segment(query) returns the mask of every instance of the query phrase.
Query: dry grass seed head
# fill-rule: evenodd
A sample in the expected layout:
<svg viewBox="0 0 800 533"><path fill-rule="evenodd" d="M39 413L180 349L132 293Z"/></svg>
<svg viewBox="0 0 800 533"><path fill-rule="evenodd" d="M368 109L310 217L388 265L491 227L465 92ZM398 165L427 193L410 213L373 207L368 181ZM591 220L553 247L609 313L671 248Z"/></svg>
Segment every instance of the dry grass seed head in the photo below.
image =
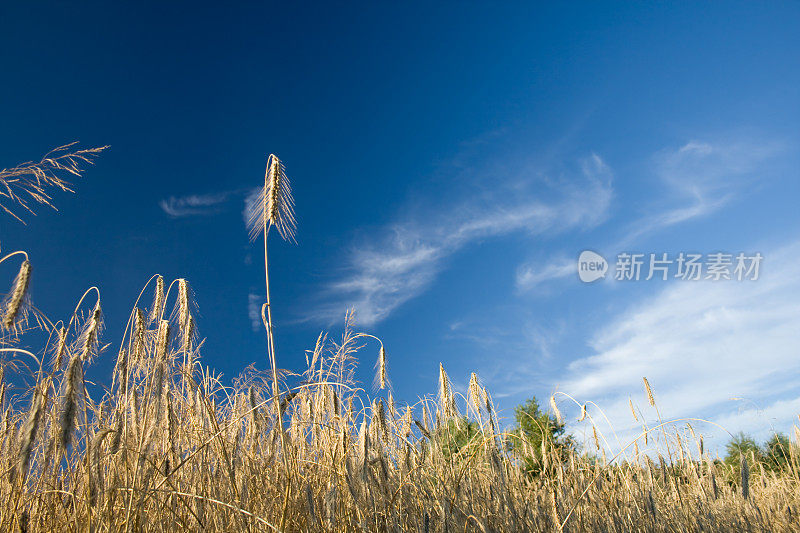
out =
<svg viewBox="0 0 800 533"><path fill-rule="evenodd" d="M2 325L7 330L13 329L19 316L25 319L27 307L25 303L29 287L32 268L30 261L25 259L22 263L12 286L12 288L4 303L3 310Z"/></svg>
<svg viewBox="0 0 800 533"><path fill-rule="evenodd" d="M378 372L376 377L379 384L381 390L386 388L387 383L386 376L386 354L383 345L381 345L377 362Z"/></svg>
<svg viewBox="0 0 800 533"><path fill-rule="evenodd" d="M291 186L282 163L275 155L271 154L268 159L265 175L264 187L259 190L257 198L249 203L247 210L247 218L252 242L274 225L284 240L295 242L296 221L294 214L294 201L292 195Z"/></svg>
<svg viewBox="0 0 800 533"><path fill-rule="evenodd" d="M475 411L476 414L479 414L481 410L481 404L483 403L481 400L481 389L478 378L476 373L472 372L470 378L468 389L468 395L470 404Z"/></svg>
<svg viewBox="0 0 800 533"><path fill-rule="evenodd" d="M97 349L99 342L99 334L103 326L101 305L99 300L98 300L79 339L81 358L82 362L90 362L92 355L96 355Z"/></svg>
<svg viewBox="0 0 800 533"><path fill-rule="evenodd" d="M554 395L551 395L550 400L550 405L555 415L557 421L560 425L562 422L562 416L560 411L558 408Z"/></svg>
<svg viewBox="0 0 800 533"><path fill-rule="evenodd" d="M58 340L54 351L53 362L52 366L55 371L60 371L63 363L63 360L67 350L67 338L68 330L62 326L57 333Z"/></svg>
<svg viewBox="0 0 800 533"><path fill-rule="evenodd" d="M17 473L24 479L27 473L30 462L31 452L35 442L42 415L47 401L48 383L44 382L39 384L36 388L31 402L31 406L28 417L20 431L20 439L19 452L17 462Z"/></svg>
<svg viewBox="0 0 800 533"><path fill-rule="evenodd" d="M131 354L134 361L138 362L142 360L145 343L146 325L144 313L138 306L134 311L133 344Z"/></svg>
<svg viewBox="0 0 800 533"><path fill-rule="evenodd" d="M19 221L24 223L20 217L12 211L10 205L15 205L30 213L34 213L31 202L55 208L47 189L51 188L73 193L69 182L59 176L63 172L80 178L83 171L82 166L93 164L93 160L109 146L86 149L75 149L76 141L56 148L47 153L39 162L26 162L11 168L0 170L0 209Z"/></svg>
<svg viewBox="0 0 800 533"><path fill-rule="evenodd" d="M64 375L64 386L63 403L60 424L60 444L62 449L66 450L70 443L73 430L79 392L78 390L81 371L80 367L82 363L80 358L77 354L71 358Z"/></svg>
<svg viewBox="0 0 800 533"><path fill-rule="evenodd" d="M629 397L629 404L630 410L634 419L634 420L638 422L638 417L636 413L631 399Z"/></svg>
<svg viewBox="0 0 800 533"><path fill-rule="evenodd" d="M154 295L154 299L149 318L151 323L157 322L161 317L164 305L165 289L163 276L158 275L156 279L156 287Z"/></svg>
<svg viewBox="0 0 800 533"><path fill-rule="evenodd" d="M643 377L643 380L647 395L650 405L654 407L655 405L655 401L653 392L649 382L646 377Z"/></svg>

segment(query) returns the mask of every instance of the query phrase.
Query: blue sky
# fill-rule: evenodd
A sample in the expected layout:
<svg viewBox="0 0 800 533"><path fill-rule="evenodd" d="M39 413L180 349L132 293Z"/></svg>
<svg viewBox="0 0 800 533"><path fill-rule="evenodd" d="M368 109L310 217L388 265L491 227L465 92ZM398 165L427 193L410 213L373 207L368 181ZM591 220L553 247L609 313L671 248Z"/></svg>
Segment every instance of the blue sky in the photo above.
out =
<svg viewBox="0 0 800 533"><path fill-rule="evenodd" d="M23 226L8 218L0 219L2 249L27 249L35 268L33 300L54 319L66 317L87 286L100 287L107 324L105 342L118 342L133 301L151 274L187 278L195 293L206 364L232 378L252 362L265 369L265 336L250 320L263 292L260 248L249 243L242 215L246 198L261 183L268 153L280 156L294 185L299 245L273 242L270 258L279 365L299 371L320 330L339 336L346 309L354 306L359 327L385 340L395 397L408 402L434 391L440 360L460 388L476 370L505 413L530 395L547 398L555 389L601 406L622 438L636 429L627 410L629 397L649 416L640 378L649 376L664 417L698 416L765 437L773 427L788 432L799 411L800 238L798 128L800 121L800 7L797 3L613 4L576 3L565 5L451 3L288 7L253 3L229 9L200 3L135 5L37 3L0 6L3 82L0 86L0 167L38 158L50 148L70 141L111 146L71 194L56 196L59 213L42 209ZM764 257L758 281L614 281L615 255L625 253L761 253ZM590 248L612 262L606 280L584 285L577 277L576 258ZM359 377L369 387L376 348L366 347ZM564 399L560 405L569 417L579 412ZM580 436L586 427L571 421L571 429ZM14 266L1 266L10 283Z"/></svg>

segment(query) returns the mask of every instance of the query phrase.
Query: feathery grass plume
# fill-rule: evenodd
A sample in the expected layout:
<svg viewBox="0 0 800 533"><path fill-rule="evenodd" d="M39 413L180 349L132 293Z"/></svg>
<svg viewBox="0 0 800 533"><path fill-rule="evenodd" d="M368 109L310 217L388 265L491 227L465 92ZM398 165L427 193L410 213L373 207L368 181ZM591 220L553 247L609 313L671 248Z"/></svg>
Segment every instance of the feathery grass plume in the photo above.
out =
<svg viewBox="0 0 800 533"><path fill-rule="evenodd" d="M251 385L248 389L248 399L250 406L252 415L255 421L258 416L258 405L259 403L256 396L255 388Z"/></svg>
<svg viewBox="0 0 800 533"><path fill-rule="evenodd" d="M64 386L63 403L60 424L60 444L62 449L66 450L70 443L76 414L78 389L80 376L81 357L76 353L70 360L64 375Z"/></svg>
<svg viewBox="0 0 800 533"><path fill-rule="evenodd" d="M166 407L163 411L164 417L163 426L166 431L166 446L169 452L174 454L176 442L176 429L177 423L176 416L173 409L173 397L171 392L167 391L164 398L164 402Z"/></svg>
<svg viewBox="0 0 800 533"><path fill-rule="evenodd" d="M247 211L247 217L251 241L255 241L260 235L268 230L270 226L275 226L282 238L287 241L296 242L295 236L296 224L291 186L282 163L274 154L270 154L266 168L264 186L260 190L256 201L249 203Z"/></svg>
<svg viewBox="0 0 800 533"><path fill-rule="evenodd" d="M168 320L160 320L159 326L156 337L156 341L155 348L156 346L155 357L156 361L161 361L166 360L170 330L171 330L170 325Z"/></svg>
<svg viewBox="0 0 800 533"><path fill-rule="evenodd" d="M361 424L358 435L358 453L359 469L361 473L362 481L366 484L368 473L368 467L370 442L367 422L365 417Z"/></svg>
<svg viewBox="0 0 800 533"><path fill-rule="evenodd" d="M580 415L577 421L580 422L584 421L587 415L587 411L586 404L582 404L581 407Z"/></svg>
<svg viewBox="0 0 800 533"><path fill-rule="evenodd" d="M550 405L556 417L557 422L560 424L562 421L562 416L560 411L558 408L554 395L551 395L550 400Z"/></svg>
<svg viewBox="0 0 800 533"><path fill-rule="evenodd" d="M178 281L178 294L177 303L178 323L180 328L184 328L190 315L188 289L188 281L184 278L180 278Z"/></svg>
<svg viewBox="0 0 800 533"><path fill-rule="evenodd" d="M187 319L185 328L182 329L182 345L181 349L185 354L189 354L187 360L191 368L191 346L194 334L195 334L195 324L194 319L190 314Z"/></svg>
<svg viewBox="0 0 800 533"><path fill-rule="evenodd" d="M377 408L373 413L373 417L377 417L379 436L385 445L387 444L389 439L389 433L388 424L386 418L386 408L382 399L377 399Z"/></svg>
<svg viewBox="0 0 800 533"><path fill-rule="evenodd" d="M119 450L122 439L124 428L125 416L124 405L118 405L117 410L116 421L114 429L114 434L109 448L110 454L115 454Z"/></svg>
<svg viewBox="0 0 800 533"><path fill-rule="evenodd" d="M592 425L593 433L593 439L597 450L599 451L600 449L600 441L598 437L598 434L595 425Z"/></svg>
<svg viewBox="0 0 800 533"><path fill-rule="evenodd" d="M70 187L70 183L58 176L64 172L80 178L84 164L91 165L96 157L109 146L86 149L75 149L76 141L56 148L47 153L39 162L26 162L15 167L0 170L0 209L24 224L23 220L11 210L11 206L15 205L30 213L35 214L30 204L34 203L53 208L52 199L47 190L56 189L66 192L74 192Z"/></svg>
<svg viewBox="0 0 800 533"><path fill-rule="evenodd" d="M18 317L25 318L27 309L25 302L29 287L32 268L30 261L26 258L21 264L11 290L4 302L2 324L6 330L10 330L14 327Z"/></svg>
<svg viewBox="0 0 800 533"><path fill-rule="evenodd" d="M54 353L52 366L55 371L60 371L67 347L67 338L68 330L62 326L57 333L57 337L58 339Z"/></svg>
<svg viewBox="0 0 800 533"><path fill-rule="evenodd" d="M452 393L452 388L447 374L441 362L440 361L439 374L439 396L444 418L447 419L454 415L454 401Z"/></svg>
<svg viewBox="0 0 800 533"><path fill-rule="evenodd" d="M646 391L650 405L654 407L655 405L655 401L653 392L649 382L646 377L643 377L643 380Z"/></svg>
<svg viewBox="0 0 800 533"><path fill-rule="evenodd" d="M332 396L331 401L332 403L333 413L335 417L341 417L341 409L339 397L335 389L331 388L331 392Z"/></svg>
<svg viewBox="0 0 800 533"><path fill-rule="evenodd" d="M150 324L160 320L163 310L165 293L164 295L164 277L158 274L156 281L156 288L154 296L154 299L149 318Z"/></svg>
<svg viewBox="0 0 800 533"><path fill-rule="evenodd" d="M638 422L638 417L636 413L631 399L629 397L629 406L632 414L634 418L634 420Z"/></svg>
<svg viewBox="0 0 800 533"><path fill-rule="evenodd" d="M142 360L145 340L146 326L144 313L141 309L137 307L134 312L134 321L133 346L131 351L132 359L133 361L138 362Z"/></svg>
<svg viewBox="0 0 800 533"><path fill-rule="evenodd" d="M44 382L39 384L36 388L32 399L28 418L20 430L20 445L16 468L17 468L17 474L24 480L27 474L30 461L31 452L34 444L40 423L41 418L47 401L48 383Z"/></svg>
<svg viewBox="0 0 800 533"><path fill-rule="evenodd" d="M406 439L409 437L411 430L411 426L413 419L413 414L412 410L410 406L406 406L403 414L400 420L400 435L401 439Z"/></svg>
<svg viewBox="0 0 800 533"><path fill-rule="evenodd" d="M165 320L161 320L156 338L156 350L154 363L155 367L152 382L152 393L156 400L156 412L160 414L162 395L164 391L164 375L166 371L167 361L167 354L170 329L169 321Z"/></svg>
<svg viewBox="0 0 800 533"><path fill-rule="evenodd" d="M475 372L472 372L470 378L468 389L468 394L469 400L471 405L475 411L475 413L479 415L480 413L482 401L481 400L481 388L479 384L478 378Z"/></svg>
<svg viewBox="0 0 800 533"><path fill-rule="evenodd" d="M385 389L387 384L386 375L386 355L385 350L383 345L381 345L378 358L377 365L378 371L376 377L376 381L378 381L381 390Z"/></svg>
<svg viewBox="0 0 800 533"><path fill-rule="evenodd" d="M127 382L129 359L129 353L125 348L121 348L119 352L113 375L113 380L118 380L119 384L119 391L125 391L127 387Z"/></svg>
<svg viewBox="0 0 800 533"><path fill-rule="evenodd" d="M390 389L387 393L387 412L390 419L394 420L396 416L395 403L393 395Z"/></svg>
<svg viewBox="0 0 800 533"><path fill-rule="evenodd" d="M186 279L180 278L178 281L178 297L175 311L177 314L179 329L182 337L182 349L187 352L193 330L193 320L190 308L189 286Z"/></svg>
<svg viewBox="0 0 800 533"><path fill-rule="evenodd" d="M96 353L99 342L99 333L103 326L102 317L102 313L99 298L79 339L81 358L82 362L87 362L91 360L91 356Z"/></svg>

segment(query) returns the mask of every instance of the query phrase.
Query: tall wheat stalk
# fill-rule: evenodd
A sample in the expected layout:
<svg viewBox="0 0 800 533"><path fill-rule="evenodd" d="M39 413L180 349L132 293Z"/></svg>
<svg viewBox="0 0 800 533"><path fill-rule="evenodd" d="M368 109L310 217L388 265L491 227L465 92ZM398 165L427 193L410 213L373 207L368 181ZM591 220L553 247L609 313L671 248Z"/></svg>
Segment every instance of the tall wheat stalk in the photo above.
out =
<svg viewBox="0 0 800 533"><path fill-rule="evenodd" d="M296 242L295 238L296 222L294 214L294 203L290 184L283 165L274 154L270 154L267 163L263 188L260 189L257 201L251 203L248 209L248 223L251 241L255 241L259 236L263 234L266 301L262 308L262 313L268 337L268 352L272 373L272 390L277 422L279 428L284 461L288 477L290 470L288 452L286 446L279 399L278 372L275 353L273 325L271 311L268 258L268 237L270 229L275 226L280 236L287 241ZM288 502L288 492L291 484L287 482L286 502ZM280 522L282 530L286 513Z"/></svg>
<svg viewBox="0 0 800 533"><path fill-rule="evenodd" d="M295 242L295 234L296 222L294 216L294 204L290 184L283 165L275 155L271 154L268 159L263 188L259 192L258 199L249 206L248 215L248 225L252 242L263 234L266 301L262 309L262 313L266 310L266 326L268 337L268 352L272 371L273 393L277 403L278 391L278 385L270 295L268 256L268 237L270 229L275 226L281 237L285 240Z"/></svg>

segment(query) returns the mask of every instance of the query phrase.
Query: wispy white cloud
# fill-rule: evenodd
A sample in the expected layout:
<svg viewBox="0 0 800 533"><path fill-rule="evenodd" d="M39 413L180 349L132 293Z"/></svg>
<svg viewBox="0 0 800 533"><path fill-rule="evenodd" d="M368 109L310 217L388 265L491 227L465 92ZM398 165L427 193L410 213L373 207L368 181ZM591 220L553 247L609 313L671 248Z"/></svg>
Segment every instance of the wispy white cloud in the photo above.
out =
<svg viewBox="0 0 800 533"><path fill-rule="evenodd" d="M583 162L581 175L572 180L550 181L538 178L533 171L517 178L496 176L491 181L497 185L487 192L479 192L478 188L462 182L460 186L476 191L471 197L437 206L436 210L403 219L384 229L371 245L356 247L349 253L344 276L328 285L323 294L328 300L318 307L317 319L328 320L340 316L347 307L355 307L359 324L370 325L383 320L401 305L422 293L444 267L445 260L469 244L481 240L522 232L532 236L553 235L566 231L594 227L606 219L613 194L610 170L599 156L593 155Z"/></svg>
<svg viewBox="0 0 800 533"><path fill-rule="evenodd" d="M530 291L552 280L561 279L576 275L576 258L566 258L562 257L545 263L533 262L529 262L522 265L517 269L515 282L517 290L522 291Z"/></svg>
<svg viewBox="0 0 800 533"><path fill-rule="evenodd" d="M781 417L774 425L784 431L792 420L785 417L788 407L797 404L800 393L795 377L800 369L797 347L800 343L800 242L764 254L763 273L758 281L676 282L613 318L595 334L589 346L594 353L571 362L561 389L582 401L593 400L602 406L617 430L623 434L635 431L628 405L629 396L646 407L641 378L646 375L654 388L663 419L697 416L722 422L731 432L754 429L753 421L736 414L732 397L744 398L768 405L771 413ZM767 420L761 419L762 429Z"/></svg>
<svg viewBox="0 0 800 533"><path fill-rule="evenodd" d="M620 251L648 235L675 225L708 216L722 209L736 199L748 185L761 176L767 162L784 149L780 143L772 141L691 141L677 148L665 149L654 155L651 161L652 171L664 187L656 200L648 203L646 214L639 214L625 228L622 237L606 248ZM547 262L529 261L518 267L516 274L516 289L521 292L541 292L551 282L573 276L576 272L576 259L567 259L563 255Z"/></svg>
<svg viewBox="0 0 800 533"><path fill-rule="evenodd" d="M207 215L217 213L219 208L234 192L229 191L202 195L191 195L180 197L171 196L166 199L162 199L159 203L162 210L171 217L176 218Z"/></svg>
<svg viewBox="0 0 800 533"><path fill-rule="evenodd" d="M645 235L687 221L707 216L722 209L738 196L747 185L761 177L766 162L782 150L782 144L772 141L741 140L735 141L722 141L713 142L691 141L678 148L663 150L653 157L653 167L655 174L666 187L660 200L648 206L648 213L632 222L620 245L628 245Z"/></svg>
<svg viewBox="0 0 800 533"><path fill-rule="evenodd" d="M248 316L251 322L251 327L254 332L260 331L263 327L261 316L261 310L263 302L263 297L257 294L249 293L248 296Z"/></svg>

